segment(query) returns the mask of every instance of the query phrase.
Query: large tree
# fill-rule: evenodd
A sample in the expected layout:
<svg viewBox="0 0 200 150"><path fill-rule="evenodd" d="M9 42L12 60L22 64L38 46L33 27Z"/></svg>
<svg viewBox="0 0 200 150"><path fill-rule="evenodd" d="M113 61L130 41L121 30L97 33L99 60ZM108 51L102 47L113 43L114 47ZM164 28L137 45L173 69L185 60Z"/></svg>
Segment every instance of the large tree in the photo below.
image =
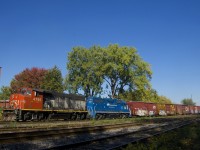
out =
<svg viewBox="0 0 200 150"><path fill-rule="evenodd" d="M68 61L67 65L68 73L66 79L66 86L69 92L76 93L78 93L79 90L83 90L85 95L88 96L93 96L98 94L101 93L101 86L103 82L102 78L101 77L98 73L97 69L98 57L95 57L95 55L97 55L99 51L101 51L100 47L98 47L94 46L89 49L87 49L83 47L74 47L72 51L68 55Z"/></svg>
<svg viewBox="0 0 200 150"><path fill-rule="evenodd" d="M102 84L106 85L107 90L111 92L107 94L113 97L117 97L121 94L125 93L127 90L131 91L148 89L152 88L149 82L152 74L149 63L144 62L135 49L131 47L125 47L127 46L121 47L116 44L112 44L107 47L94 46L88 49L81 47L77 47L73 48L73 51L69 53L67 67L68 71L67 80L68 89L70 89L77 92L80 88L84 91L86 96L92 95L102 92Z"/></svg>
<svg viewBox="0 0 200 150"><path fill-rule="evenodd" d="M19 89L23 87L36 88L41 88L42 86L42 82L43 84L44 77L47 72L47 70L46 69L33 67L34 68L28 69L28 68L19 73L20 74L15 75L14 79L12 79L11 84L10 83L11 87L11 88L13 91L17 91Z"/></svg>
<svg viewBox="0 0 200 150"><path fill-rule="evenodd" d="M63 92L64 88L63 85L63 81L62 74L58 67L56 66L52 67L54 68L48 70L44 77L42 85L42 88L48 90L59 92Z"/></svg>
<svg viewBox="0 0 200 150"><path fill-rule="evenodd" d="M182 100L181 99L181 103L185 105L192 105L193 106L197 104L194 102L193 102L192 98L186 98Z"/></svg>
<svg viewBox="0 0 200 150"><path fill-rule="evenodd" d="M106 81L107 85L110 89L111 93L111 97L116 97L120 94L122 94L127 90L132 91L139 90L150 89L151 87L149 80L151 79L152 71L151 73L150 65L144 61L142 59L137 52L136 48L130 47L125 47L127 46L120 47L119 45L115 44L114 45L110 45L102 50L103 52L102 58L100 62L100 69L102 73L103 79Z"/></svg>

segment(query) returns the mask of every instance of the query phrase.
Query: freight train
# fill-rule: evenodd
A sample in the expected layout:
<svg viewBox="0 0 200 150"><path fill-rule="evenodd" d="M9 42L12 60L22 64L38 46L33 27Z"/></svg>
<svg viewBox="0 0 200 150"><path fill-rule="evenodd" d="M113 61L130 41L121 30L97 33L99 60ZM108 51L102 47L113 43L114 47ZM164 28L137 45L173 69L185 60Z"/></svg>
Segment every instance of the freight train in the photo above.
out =
<svg viewBox="0 0 200 150"><path fill-rule="evenodd" d="M163 104L143 102L132 101L126 102L123 100L107 98L89 97L87 98L82 95L57 93L45 90L34 89L26 88L22 88L19 92L10 96L9 104L9 108L4 108L2 116L4 121L13 121L46 120L54 119L71 120L83 120L89 118L95 119L114 118L126 118L136 116L142 116L175 115L192 114L196 114L200 113L200 106L191 106L176 104Z"/></svg>

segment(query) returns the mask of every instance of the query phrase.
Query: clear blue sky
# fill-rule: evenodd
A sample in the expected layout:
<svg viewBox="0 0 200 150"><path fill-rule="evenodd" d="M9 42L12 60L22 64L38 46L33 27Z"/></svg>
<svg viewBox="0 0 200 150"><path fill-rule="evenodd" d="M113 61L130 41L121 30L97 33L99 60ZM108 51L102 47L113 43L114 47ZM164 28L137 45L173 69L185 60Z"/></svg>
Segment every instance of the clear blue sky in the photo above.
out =
<svg viewBox="0 0 200 150"><path fill-rule="evenodd" d="M27 0L0 0L0 66L3 67L0 82L0 86L4 85L7 86L15 75L27 68L37 67L46 69L51 68L56 64L62 71L64 77L66 73L67 52L71 51L72 47L79 46L89 47L93 45L99 45L103 47L111 43L117 43L122 46L131 46L136 48L143 59L147 62L151 64L153 72L152 84L154 89L158 90L158 94L169 97L173 102L178 103L184 98L191 98L200 106L200 0L98 0L70 0Z"/></svg>

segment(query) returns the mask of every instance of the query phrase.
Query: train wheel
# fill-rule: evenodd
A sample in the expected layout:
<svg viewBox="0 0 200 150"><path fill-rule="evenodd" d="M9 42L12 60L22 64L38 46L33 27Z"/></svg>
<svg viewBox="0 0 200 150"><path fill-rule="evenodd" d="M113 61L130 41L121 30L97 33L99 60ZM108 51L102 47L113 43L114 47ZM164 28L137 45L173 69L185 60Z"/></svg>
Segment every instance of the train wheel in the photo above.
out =
<svg viewBox="0 0 200 150"><path fill-rule="evenodd" d="M84 120L86 118L85 114L80 114L80 120Z"/></svg>
<svg viewBox="0 0 200 150"><path fill-rule="evenodd" d="M95 119L98 120L102 117L101 116L100 114L96 114Z"/></svg>
<svg viewBox="0 0 200 150"><path fill-rule="evenodd" d="M122 119L126 118L126 116L127 115L123 114L121 116Z"/></svg>
<svg viewBox="0 0 200 150"><path fill-rule="evenodd" d="M39 113L41 114L38 114L38 119L39 121L43 120L44 116L43 113Z"/></svg>
<svg viewBox="0 0 200 150"><path fill-rule="evenodd" d="M98 114L96 114L95 117L96 120L98 120Z"/></svg>
<svg viewBox="0 0 200 150"><path fill-rule="evenodd" d="M76 120L77 119L77 115L75 113L71 115L71 120Z"/></svg>

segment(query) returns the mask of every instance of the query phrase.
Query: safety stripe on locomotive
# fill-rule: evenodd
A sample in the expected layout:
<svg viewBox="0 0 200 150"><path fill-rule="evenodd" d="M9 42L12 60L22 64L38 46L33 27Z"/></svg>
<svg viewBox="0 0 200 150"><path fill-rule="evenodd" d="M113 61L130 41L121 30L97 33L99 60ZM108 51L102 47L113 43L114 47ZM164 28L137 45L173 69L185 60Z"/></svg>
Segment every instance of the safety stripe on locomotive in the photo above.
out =
<svg viewBox="0 0 200 150"><path fill-rule="evenodd" d="M123 113L121 114L127 113L131 113L129 112L116 112L104 111L94 111L97 113Z"/></svg>
<svg viewBox="0 0 200 150"><path fill-rule="evenodd" d="M20 109L23 111L37 111L50 112L89 112L87 111L73 110L51 110L37 109Z"/></svg>

